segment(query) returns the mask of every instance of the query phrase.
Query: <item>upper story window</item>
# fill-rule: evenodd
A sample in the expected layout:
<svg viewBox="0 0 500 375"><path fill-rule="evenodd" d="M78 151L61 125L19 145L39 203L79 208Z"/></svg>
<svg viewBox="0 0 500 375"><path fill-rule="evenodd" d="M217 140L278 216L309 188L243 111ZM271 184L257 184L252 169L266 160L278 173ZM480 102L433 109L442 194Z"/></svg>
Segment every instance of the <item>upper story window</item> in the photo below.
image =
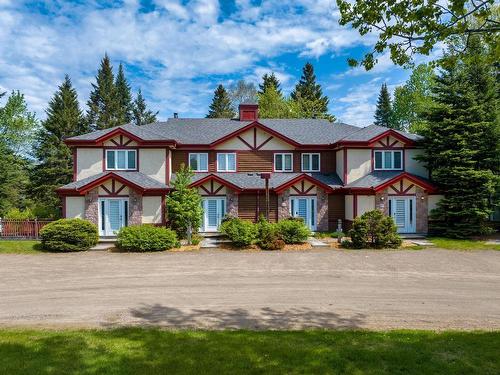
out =
<svg viewBox="0 0 500 375"><path fill-rule="evenodd" d="M402 160L403 152L400 150L393 151L391 150L385 150L381 151L374 151L374 170L402 170Z"/></svg>
<svg viewBox="0 0 500 375"><path fill-rule="evenodd" d="M111 170L135 170L137 165L137 150L112 150L106 150L106 169Z"/></svg>
<svg viewBox="0 0 500 375"><path fill-rule="evenodd" d="M208 170L208 154L206 153L190 153L189 156L189 166L193 171L200 172L207 172Z"/></svg>
<svg viewBox="0 0 500 375"><path fill-rule="evenodd" d="M220 172L236 172L236 154L234 153L218 153L217 156L217 171Z"/></svg>
<svg viewBox="0 0 500 375"><path fill-rule="evenodd" d="M319 172L320 170L320 154L318 153L303 153L302 156L302 171L305 172Z"/></svg>
<svg viewBox="0 0 500 375"><path fill-rule="evenodd" d="M290 153L276 153L278 154L274 154L274 170L277 172L292 172L293 170L293 155Z"/></svg>

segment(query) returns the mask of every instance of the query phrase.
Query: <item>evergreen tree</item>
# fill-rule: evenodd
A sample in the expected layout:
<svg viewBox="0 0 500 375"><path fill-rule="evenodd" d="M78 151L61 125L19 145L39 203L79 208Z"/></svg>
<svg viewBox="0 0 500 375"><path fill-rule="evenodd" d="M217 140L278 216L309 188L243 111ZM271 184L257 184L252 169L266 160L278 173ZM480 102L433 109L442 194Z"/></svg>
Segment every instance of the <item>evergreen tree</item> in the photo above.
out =
<svg viewBox="0 0 500 375"><path fill-rule="evenodd" d="M120 63L117 76L116 75L115 85L118 104L117 122L120 124L130 123L132 120L132 114L133 108L130 85L128 83L125 76L122 63Z"/></svg>
<svg viewBox="0 0 500 375"><path fill-rule="evenodd" d="M386 83L383 83L379 95L376 108L375 115L375 120L374 124L377 125L386 127L391 128L396 128L392 121L393 117L393 113L391 100L390 95L388 91Z"/></svg>
<svg viewBox="0 0 500 375"><path fill-rule="evenodd" d="M420 159L425 161L431 172L431 176L445 196L431 214L433 232L452 237L468 237L488 232L487 220L494 204L491 199L495 194L495 184L498 184L499 153L498 118L498 98L494 72L490 64L486 62L476 39L476 48L469 48L466 56L458 56L452 53L448 54L442 62L442 70L436 79L433 89L434 103L426 115L428 123L423 134L427 137L424 143L425 153Z"/></svg>
<svg viewBox="0 0 500 375"><path fill-rule="evenodd" d="M286 99L276 90L275 86L271 85L264 90L264 92L258 94L259 113L260 117L265 118L291 118L296 117L291 105L290 106L291 101Z"/></svg>
<svg viewBox="0 0 500 375"><path fill-rule="evenodd" d="M113 70L109 57L106 53L102 61L96 77L96 83L92 85L92 89L88 103L87 120L93 130L99 130L121 125L120 120L119 112L120 105L118 99L117 90L115 84Z"/></svg>
<svg viewBox="0 0 500 375"><path fill-rule="evenodd" d="M35 151L35 156L38 162L33 170L31 178L31 188L32 196L39 207L44 207L49 216L57 216L60 211L60 200L56 194L55 189L72 181L73 165L72 152L64 143L64 139L88 132L82 111L80 110L76 91L73 87L70 78L66 75L64 80L50 101L46 113L46 118L42 123L42 127L37 136L38 146Z"/></svg>
<svg viewBox="0 0 500 375"><path fill-rule="evenodd" d="M145 100L142 95L141 89L139 89L137 95L136 99L134 100L133 107L133 123L139 126L147 124L157 122L157 116L159 112L154 112L148 109Z"/></svg>
<svg viewBox="0 0 500 375"><path fill-rule="evenodd" d="M328 106L329 100L327 96L323 96L321 86L316 83L316 78L312 64L306 63L303 69L303 73L299 82L291 93L291 97L299 107L303 117L308 118L326 118L334 122L334 116L328 114Z"/></svg>
<svg viewBox="0 0 500 375"><path fill-rule="evenodd" d="M10 210L16 208L26 208L26 189L28 185L29 178L28 177L29 163L26 159L15 154L4 142L0 142L0 217L3 217Z"/></svg>
<svg viewBox="0 0 500 375"><path fill-rule="evenodd" d="M217 88L214 92L214 96L212 102L209 107L209 111L206 117L209 118L234 118L236 115L231 104L231 100L228 93L222 84L219 84Z"/></svg>
<svg viewBox="0 0 500 375"><path fill-rule="evenodd" d="M259 90L258 94L264 94L268 88L272 87L280 96L282 96L282 92L280 88L280 83L273 71L271 74L265 73L262 77L263 82L259 85Z"/></svg>

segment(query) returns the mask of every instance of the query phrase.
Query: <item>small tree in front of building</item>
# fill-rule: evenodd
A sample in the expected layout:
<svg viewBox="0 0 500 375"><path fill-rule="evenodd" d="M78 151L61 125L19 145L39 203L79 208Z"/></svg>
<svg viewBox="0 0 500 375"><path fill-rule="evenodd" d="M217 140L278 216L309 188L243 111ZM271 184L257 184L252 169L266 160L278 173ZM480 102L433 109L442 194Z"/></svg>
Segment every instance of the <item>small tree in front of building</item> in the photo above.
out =
<svg viewBox="0 0 500 375"><path fill-rule="evenodd" d="M193 176L193 172L183 164L180 169L176 174L174 181L172 183L173 190L168 197L166 205L170 226L177 234L179 238L187 238L188 228L190 228L194 234L201 225L203 213L201 203L201 197L197 189L189 187Z"/></svg>

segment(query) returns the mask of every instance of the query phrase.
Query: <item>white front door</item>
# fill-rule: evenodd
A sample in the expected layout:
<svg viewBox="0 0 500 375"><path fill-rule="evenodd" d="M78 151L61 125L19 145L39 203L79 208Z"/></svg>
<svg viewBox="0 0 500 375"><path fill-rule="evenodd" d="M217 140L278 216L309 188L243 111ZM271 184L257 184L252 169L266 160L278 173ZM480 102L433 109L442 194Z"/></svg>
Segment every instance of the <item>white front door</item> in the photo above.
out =
<svg viewBox="0 0 500 375"><path fill-rule="evenodd" d="M416 202L415 197L407 196L395 196L389 198L389 214L394 220L397 227L398 233L416 233Z"/></svg>
<svg viewBox="0 0 500 375"><path fill-rule="evenodd" d="M316 230L316 197L302 197L290 197L290 212L293 217L299 217L303 219L305 224L313 231Z"/></svg>
<svg viewBox="0 0 500 375"><path fill-rule="evenodd" d="M115 236L122 226L128 226L128 200L120 198L101 198L99 201L99 232L100 236Z"/></svg>
<svg viewBox="0 0 500 375"><path fill-rule="evenodd" d="M202 201L203 213L204 211L203 218L202 226L199 231L206 232L217 232L220 224L226 213L226 201L225 197L221 198L203 198Z"/></svg>

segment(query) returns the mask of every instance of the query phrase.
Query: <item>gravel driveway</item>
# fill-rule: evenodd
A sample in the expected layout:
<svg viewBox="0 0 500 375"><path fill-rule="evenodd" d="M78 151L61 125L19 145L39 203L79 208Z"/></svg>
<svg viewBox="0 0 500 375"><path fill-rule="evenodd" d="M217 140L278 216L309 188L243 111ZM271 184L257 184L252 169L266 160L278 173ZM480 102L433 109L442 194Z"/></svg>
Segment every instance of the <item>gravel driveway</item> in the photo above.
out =
<svg viewBox="0 0 500 375"><path fill-rule="evenodd" d="M122 254L101 252L66 254L17 255L11 254L0 255L0 326L91 327L113 327L123 325L158 325L179 328L187 327L206 328L294 329L308 327L337 328L353 328L500 329L500 252L490 251L465 252L440 250L404 251L348 251L316 250L304 252L238 252L209 250L195 253Z"/></svg>

